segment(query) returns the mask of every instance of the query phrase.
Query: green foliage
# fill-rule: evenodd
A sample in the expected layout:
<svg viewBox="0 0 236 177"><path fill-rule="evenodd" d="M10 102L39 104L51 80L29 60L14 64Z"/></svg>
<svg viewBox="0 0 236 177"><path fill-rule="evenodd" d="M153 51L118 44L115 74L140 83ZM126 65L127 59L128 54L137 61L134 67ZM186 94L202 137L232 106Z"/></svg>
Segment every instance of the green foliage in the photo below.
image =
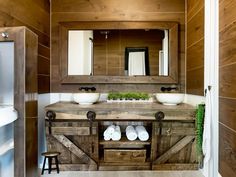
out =
<svg viewBox="0 0 236 177"><path fill-rule="evenodd" d="M203 135L204 121L205 105L203 104L199 104L197 109L196 116L196 132L197 138L196 136L197 144L197 152L200 157L202 154L202 149Z"/></svg>
<svg viewBox="0 0 236 177"><path fill-rule="evenodd" d="M122 92L124 93L116 92L117 93L112 92L114 93L109 93L108 96L108 100L120 100L118 99L123 100L121 99L126 100L133 100L131 99L140 100L147 100L151 97L146 93L132 92Z"/></svg>

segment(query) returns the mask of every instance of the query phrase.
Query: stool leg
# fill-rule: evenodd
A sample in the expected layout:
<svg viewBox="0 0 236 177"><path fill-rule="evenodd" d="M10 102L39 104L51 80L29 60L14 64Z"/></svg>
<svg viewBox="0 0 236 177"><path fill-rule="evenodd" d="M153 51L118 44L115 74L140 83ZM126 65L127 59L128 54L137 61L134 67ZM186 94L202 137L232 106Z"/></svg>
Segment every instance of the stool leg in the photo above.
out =
<svg viewBox="0 0 236 177"><path fill-rule="evenodd" d="M44 160L42 170L41 174L43 175L44 173L46 160L46 157L44 157Z"/></svg>
<svg viewBox="0 0 236 177"><path fill-rule="evenodd" d="M58 160L57 156L56 155L55 159L57 171L58 174L59 172L59 164L57 163L59 163Z"/></svg>
<svg viewBox="0 0 236 177"><path fill-rule="evenodd" d="M49 164L49 170L48 172L50 175L51 171L52 159L50 156L48 159L48 164L49 162L48 166Z"/></svg>

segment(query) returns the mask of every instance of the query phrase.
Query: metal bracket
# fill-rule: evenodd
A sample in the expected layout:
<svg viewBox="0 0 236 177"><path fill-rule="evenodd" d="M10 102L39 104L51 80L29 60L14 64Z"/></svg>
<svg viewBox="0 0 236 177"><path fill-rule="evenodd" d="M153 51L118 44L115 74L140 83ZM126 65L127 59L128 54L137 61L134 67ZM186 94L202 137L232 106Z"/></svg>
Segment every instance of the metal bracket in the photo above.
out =
<svg viewBox="0 0 236 177"><path fill-rule="evenodd" d="M48 111L46 112L46 116L48 119L49 125L48 129L49 127L49 134L51 134L52 121L56 118L56 113L53 111Z"/></svg>
<svg viewBox="0 0 236 177"><path fill-rule="evenodd" d="M159 135L163 134L162 133L162 120L164 119L165 115L162 111L157 112L155 113L155 117L157 121L158 122L159 122L160 129L159 130Z"/></svg>

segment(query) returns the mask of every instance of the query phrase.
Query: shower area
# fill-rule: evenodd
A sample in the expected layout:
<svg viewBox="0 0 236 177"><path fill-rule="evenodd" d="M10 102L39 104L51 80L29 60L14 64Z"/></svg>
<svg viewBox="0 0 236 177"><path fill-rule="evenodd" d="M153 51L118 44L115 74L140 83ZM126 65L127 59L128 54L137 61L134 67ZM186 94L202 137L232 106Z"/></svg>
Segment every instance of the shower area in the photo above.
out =
<svg viewBox="0 0 236 177"><path fill-rule="evenodd" d="M17 119L17 113L14 107L14 41L7 41L8 33L1 33L1 37L3 38L3 41L0 41L0 136L0 176L6 176L11 177L13 176L14 168L14 126L13 122Z"/></svg>
<svg viewBox="0 0 236 177"><path fill-rule="evenodd" d="M7 177L24 177L28 176L30 177L38 175L38 159L37 161L38 151L37 141L38 133L38 128L37 101L38 97L37 92L38 92L37 81L37 64L38 42L38 36L25 27L6 27L4 28L0 28L0 176Z"/></svg>

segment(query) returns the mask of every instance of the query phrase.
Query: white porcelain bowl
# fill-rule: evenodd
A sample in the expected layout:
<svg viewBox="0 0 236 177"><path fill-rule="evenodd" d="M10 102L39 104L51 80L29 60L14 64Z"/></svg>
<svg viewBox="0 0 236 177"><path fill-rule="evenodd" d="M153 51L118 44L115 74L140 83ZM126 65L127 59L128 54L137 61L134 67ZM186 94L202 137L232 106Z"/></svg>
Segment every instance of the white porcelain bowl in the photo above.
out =
<svg viewBox="0 0 236 177"><path fill-rule="evenodd" d="M158 93L154 96L156 96L157 101L165 105L176 105L182 103L184 100L185 94L181 93Z"/></svg>
<svg viewBox="0 0 236 177"><path fill-rule="evenodd" d="M75 102L80 104L83 105L90 105L98 101L100 96L100 93L77 93L73 95L73 98Z"/></svg>

